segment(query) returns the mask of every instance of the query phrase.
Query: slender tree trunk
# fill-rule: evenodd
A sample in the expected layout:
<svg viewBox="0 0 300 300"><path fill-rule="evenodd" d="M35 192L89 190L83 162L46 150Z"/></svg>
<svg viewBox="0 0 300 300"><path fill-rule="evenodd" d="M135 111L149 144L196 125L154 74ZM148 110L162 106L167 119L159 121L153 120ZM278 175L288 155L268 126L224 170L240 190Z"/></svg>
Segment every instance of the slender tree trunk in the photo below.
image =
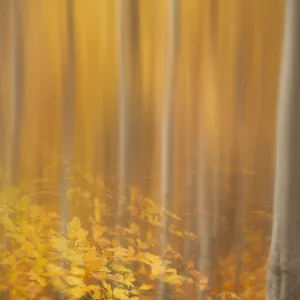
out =
<svg viewBox="0 0 300 300"><path fill-rule="evenodd" d="M122 0L118 1L117 14L118 46L119 72L119 94L118 105L119 113L118 117L119 127L118 156L118 203L117 208L116 221L118 225L123 226L125 221L124 210L128 194L129 176L129 166L130 149L128 144L130 131L129 128L129 96L127 80L127 57L128 53L127 51L128 41L128 32L127 28L128 24L129 4L128 2L124 3Z"/></svg>
<svg viewBox="0 0 300 300"><path fill-rule="evenodd" d="M186 148L187 182L186 209L186 213L187 215L185 223L185 229L190 232L194 232L196 224L195 209L197 196L196 173L195 162L197 157L195 147L195 136L197 136L197 128L196 124L197 116L197 103L193 99L198 99L197 86L197 82L198 78L196 65L193 60L194 64L190 66L188 80L189 84L188 86L191 91L190 99L186 100L187 102L187 110L188 110L186 118L187 125L186 144ZM190 260L195 253L192 253L192 248L193 242L187 239L184 243L184 257L185 261ZM192 50L191 52L193 55L194 53ZM193 57L197 57L194 54Z"/></svg>
<svg viewBox="0 0 300 300"><path fill-rule="evenodd" d="M66 30L67 37L66 52L64 56L65 66L63 97L63 131L62 154L63 158L62 173L62 186L63 196L61 200L61 206L60 206L62 221L62 231L65 231L67 223L70 217L69 206L69 202L66 196L66 191L68 187L67 179L68 173L67 173L70 166L71 160L71 150L73 130L73 117L75 93L75 48L74 25L74 5L73 0L68 0L66 3L66 10L67 32Z"/></svg>
<svg viewBox="0 0 300 300"><path fill-rule="evenodd" d="M24 85L23 81L24 69L24 49L23 14L25 6L23 2L21 1L12 0L10 4L10 19L11 41L11 93L11 106L10 125L9 140L7 152L7 160L6 172L8 172L8 178L11 184L17 184L20 165L20 156L21 148L20 150L21 128L21 116L23 100Z"/></svg>
<svg viewBox="0 0 300 300"><path fill-rule="evenodd" d="M201 85L197 108L198 119L197 132L197 152L198 156L197 163L197 206L198 210L197 223L197 231L200 237L199 252L197 259L197 266L201 272L211 280L212 270L213 265L212 262L213 257L212 246L214 233L212 229L216 229L213 222L213 209L218 210L218 200L213 192L214 168L216 165L214 160L217 146L216 131L214 127L217 126L215 122L215 117L217 113L216 83L215 64L215 58L213 52L213 44L211 24L211 9L212 3L208 1L204 1L202 10L205 12L202 23L203 30L202 35L201 51L203 51L200 71ZM205 299L205 293L197 291L197 299Z"/></svg>
<svg viewBox="0 0 300 300"><path fill-rule="evenodd" d="M118 222L126 222L125 206L129 197L129 187L132 185L139 185L141 177L140 173L141 167L140 136L140 105L139 92L140 84L139 71L140 61L139 56L140 52L139 47L140 42L139 40L140 36L139 7L140 3L138 1L131 0L127 1L118 1L118 13L117 17L118 27L118 33L119 79L119 97L118 101L119 109L119 146L118 150L119 158L119 172L118 176L119 184L118 209Z"/></svg>
<svg viewBox="0 0 300 300"><path fill-rule="evenodd" d="M267 300L291 300L300 299L300 190L300 161L299 157L300 151L300 64L300 1L296 0L286 0L286 14L283 59L283 64L278 112L277 150L276 173L274 203L273 230L271 248L269 259L267 285Z"/></svg>
<svg viewBox="0 0 300 300"><path fill-rule="evenodd" d="M162 147L161 151L162 156L161 167L161 203L164 208L169 208L173 190L173 159L174 159L172 147L173 147L173 122L174 110L173 91L172 87L174 82L174 66L176 42L176 34L178 6L179 5L177 0L169 0L169 29L166 56L165 87L164 92L162 122L162 142L161 140ZM166 217L163 217L162 224L161 247L162 251L162 255L164 255L163 251L167 244L168 240L167 235L168 229L168 221ZM161 285L162 290L159 299L164 300L168 299L166 292L165 285Z"/></svg>
<svg viewBox="0 0 300 300"><path fill-rule="evenodd" d="M61 186L62 196L60 200L61 228L61 232L65 233L67 230L67 225L70 219L70 208L68 198L67 199L68 180L67 180L69 169L71 165L71 155L73 132L74 101L75 97L75 47L74 24L74 4L73 0L67 0L66 3L66 52L62 54L64 55L64 60L63 95L63 116L62 154L61 177ZM66 299L62 293L57 293L56 297L60 300ZM64 266L65 263L62 260L61 264Z"/></svg>
<svg viewBox="0 0 300 300"><path fill-rule="evenodd" d="M245 101L244 97L245 93L245 67L243 61L244 53L243 16L244 12L242 4L241 4L238 15L239 17L237 23L239 29L237 33L238 42L236 65L236 77L235 113L234 114L235 118L234 131L235 142L233 155L235 156L234 160L236 164L233 164L239 169L247 163L247 148L243 139L243 134L245 134ZM246 190L247 188L247 180L244 175L239 173L235 174L236 180L235 186L236 190L236 202L233 208L231 216L232 216L233 220L228 219L229 229L232 221L234 227L233 232L229 232L229 234L232 238L232 243L231 247L235 247L235 280L234 291L238 294L240 286L240 278L243 271L242 257L243 255L245 244L244 238L245 228L245 220L247 204Z"/></svg>

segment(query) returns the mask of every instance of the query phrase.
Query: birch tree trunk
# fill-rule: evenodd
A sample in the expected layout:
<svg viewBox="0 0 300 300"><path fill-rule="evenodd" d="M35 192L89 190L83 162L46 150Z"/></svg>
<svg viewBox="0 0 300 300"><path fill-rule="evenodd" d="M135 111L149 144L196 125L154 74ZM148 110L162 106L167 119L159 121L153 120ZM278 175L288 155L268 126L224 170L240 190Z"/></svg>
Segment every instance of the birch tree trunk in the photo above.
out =
<svg viewBox="0 0 300 300"><path fill-rule="evenodd" d="M63 196L61 200L61 205L60 209L62 218L62 231L65 232L67 223L70 217L69 206L68 200L65 192L68 188L67 178L68 174L68 169L71 162L71 154L73 123L73 110L75 94L75 54L74 19L74 5L73 1L69 0L66 3L66 9L67 17L66 15L67 27L67 49L65 55L65 66L63 98L63 135L62 154L63 158L66 163L63 167L62 174L62 191L64 192Z"/></svg>
<svg viewBox="0 0 300 300"><path fill-rule="evenodd" d="M297 0L286 0L286 14L283 59L283 63L279 104L278 111L277 152L276 172L273 227L271 249L269 259L267 285L267 300L287 300L300 299L300 186L300 102L300 58L300 2Z"/></svg>
<svg viewBox="0 0 300 300"><path fill-rule="evenodd" d="M9 181L14 184L17 184L19 175L20 153L21 125L21 121L23 100L23 90L24 86L23 77L24 65L23 56L24 44L23 19L23 13L26 3L18 1L11 1L10 6L10 19L11 41L11 106L9 142L7 152L7 165L6 169L8 173Z"/></svg>
<svg viewBox="0 0 300 300"><path fill-rule="evenodd" d="M118 221L121 224L126 221L123 205L127 205L127 201L129 196L129 188L132 184L139 185L141 176L139 175L141 160L141 155L139 150L140 142L140 119L139 115L140 111L139 84L139 70L140 64L139 60L140 28L139 20L140 3L135 1L128 1L125 3L119 0L118 5L118 14L117 16L119 40L118 48L119 62L119 82L120 86L118 103L119 107L119 147L118 151L119 157L119 206L118 210L119 214Z"/></svg>
<svg viewBox="0 0 300 300"><path fill-rule="evenodd" d="M169 6L168 41L166 46L165 85L163 100L162 128L161 143L162 146L161 151L161 203L162 207L169 209L174 190L173 181L173 170L174 156L172 152L172 148L174 144L174 124L173 120L174 114L174 99L173 88L174 78L176 47L177 38L176 31L178 24L178 8L179 2L176 0L169 0ZM164 256L164 250L168 242L168 235L167 237L169 223L167 218L164 215L162 219L161 248L161 255ZM169 299L166 291L166 287L163 283L161 286L161 292L159 296L159 300L165 300Z"/></svg>

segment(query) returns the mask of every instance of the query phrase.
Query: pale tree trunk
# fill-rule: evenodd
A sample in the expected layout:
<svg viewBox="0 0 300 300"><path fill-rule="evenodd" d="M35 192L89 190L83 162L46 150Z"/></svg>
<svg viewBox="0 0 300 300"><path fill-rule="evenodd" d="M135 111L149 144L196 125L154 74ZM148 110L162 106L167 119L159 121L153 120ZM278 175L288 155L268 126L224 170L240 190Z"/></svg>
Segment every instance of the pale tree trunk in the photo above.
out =
<svg viewBox="0 0 300 300"><path fill-rule="evenodd" d="M62 222L62 231L65 232L67 223L70 219L69 204L68 200L66 196L66 191L68 187L67 179L71 161L71 152L73 129L73 111L75 95L75 54L74 21L74 4L72 0L68 0L66 3L66 14L67 28L66 32L67 36L66 47L66 53L64 53L64 59L65 63L64 76L63 103L63 131L62 154L63 159L62 174L62 188L63 196L61 200L60 207Z"/></svg>
<svg viewBox="0 0 300 300"><path fill-rule="evenodd" d="M0 132L2 139L4 147L2 145L0 152L1 170L4 171L5 165L7 160L6 155L6 149L8 144L7 123L7 100L10 90L11 89L7 88L6 82L9 72L10 64L6 63L8 62L10 57L9 44L10 28L9 24L10 20L10 16L6 13L11 5L12 4L5 1L0 1L0 27L6 29L1 31L0 36L1 49L0 50L0 63L2 67L2 71L0 74Z"/></svg>
<svg viewBox="0 0 300 300"><path fill-rule="evenodd" d="M169 209L170 205L170 201L172 201L173 185L173 172L172 168L174 162L173 149L174 141L173 143L174 125L173 121L174 115L174 108L175 102L173 96L174 71L176 42L176 31L178 23L178 6L179 4L177 0L169 0L169 7L168 40L166 46L166 51L165 80L164 97L162 101L163 111L162 118L162 132L161 139L162 137L161 146L162 144L161 153L162 157L161 164L161 203L162 207ZM168 219L163 215L162 222L161 247L162 251L162 255L164 255L164 249L168 243L168 239L167 235L168 231ZM161 287L161 291L159 299L164 300L168 299L166 290L166 286L162 284Z"/></svg>
<svg viewBox="0 0 300 300"><path fill-rule="evenodd" d="M8 177L8 181L13 184L17 184L18 178L20 159L21 119L24 85L23 81L24 67L23 53L24 49L23 15L25 4L20 1L12 0L10 3L10 19L11 41L11 108L10 123L9 128L10 128L6 162L7 163L6 170Z"/></svg>
<svg viewBox="0 0 300 300"><path fill-rule="evenodd" d="M197 99L197 88L196 90L198 76L193 74L198 74L197 71L195 62L193 61L194 64L189 66L189 71L187 77L188 82L189 80L189 88L191 92L187 100L185 100L187 103L187 110L186 119L187 124L186 145L186 156L187 178L186 213L187 215L185 223L185 229L190 232L194 231L196 225L195 210L195 199L197 198L196 181L196 171L195 164L196 158L195 141L194 137L197 136L197 128L196 124L197 116L197 103L192 99ZM196 254L191 251L196 250L192 248L193 242L187 239L184 243L184 260L188 261ZM190 52L193 54L196 52L192 51ZM196 55L191 56L196 58Z"/></svg>
<svg viewBox="0 0 300 300"><path fill-rule="evenodd" d="M173 143L173 119L174 105L172 88L174 76L174 66L175 44L175 6L177 2L176 0L170 0L170 13L169 34L169 38L167 46L166 61L166 72L164 97L162 105L163 105L162 126L162 147L161 152L162 156L161 167L161 181L162 195L161 195L163 207L168 207L168 202L171 201L170 196L172 189L172 175L173 153L172 149ZM166 231L162 235L162 246L166 246ZM167 223L163 224L163 226L166 227Z"/></svg>
<svg viewBox="0 0 300 300"><path fill-rule="evenodd" d="M73 0L67 0L66 3L66 51L63 55L64 62L63 93L63 116L62 154L61 185L62 196L60 200L61 228L62 233L67 233L67 225L70 219L70 209L66 191L69 187L67 178L69 174L69 170L71 166L71 162L73 130L73 124L75 92L75 48L74 25L74 4ZM62 293L57 293L57 299L62 300L67 299ZM65 266L65 262L61 261L62 266Z"/></svg>
<svg viewBox="0 0 300 300"><path fill-rule="evenodd" d="M213 238L217 231L216 229L217 217L213 219L214 208L218 212L219 204L216 192L213 188L218 189L212 185L217 182L217 174L216 170L218 162L216 161L217 157L217 114L217 94L216 87L217 79L215 69L215 58L213 52L213 44L211 22L211 15L212 3L206 1L203 5L204 14L202 24L203 28L202 45L201 45L203 53L200 71L201 84L199 96L198 100L199 104L197 108L198 117L197 134L198 134L197 145L198 160L197 161L197 204L198 212L197 225L197 232L200 238L199 250L199 254L197 258L197 266L205 276L211 280L213 263L212 265L213 254L212 249ZM199 292L196 299L205 299L205 293Z"/></svg>
<svg viewBox="0 0 300 300"><path fill-rule="evenodd" d="M286 0L286 15L283 60L283 64L278 114L277 151L276 174L274 204L273 230L271 248L269 259L267 285L267 300L287 300L300 299L300 190L300 99L299 101L300 92L300 1L296 0Z"/></svg>
<svg viewBox="0 0 300 300"><path fill-rule="evenodd" d="M141 177L139 173L141 169L140 137L140 97L139 90L140 86L139 81L139 70L140 62L139 55L140 33L139 9L140 2L131 0L129 1L118 1L117 23L118 37L119 81L119 98L118 100L119 112L118 116L119 120L119 146L118 150L119 160L119 174L118 172L119 187L117 222L122 225L127 221L126 210L127 201L129 197L129 188L133 185L139 185Z"/></svg>
<svg viewBox="0 0 300 300"><path fill-rule="evenodd" d="M118 179L119 182L118 187L118 191L117 222L120 226L123 222L123 213L125 202L126 194L126 190L128 187L129 154L128 151L128 117L129 113L128 108L128 88L126 82L126 55L125 51L126 45L126 39L125 32L124 28L126 28L126 12L128 12L126 4L122 1L118 1L117 16L118 43L119 75L119 116L118 114L119 122L119 127L118 164L119 162Z"/></svg>
<svg viewBox="0 0 300 300"><path fill-rule="evenodd" d="M131 145L130 152L130 156L129 160L131 168L129 173L130 179L130 185L141 187L142 179L143 161L142 157L142 153L140 149L141 145L141 139L142 135L141 110L140 78L140 5L140 1L131 0L128 4L128 25L125 27L128 27L128 68L129 74L128 83L130 99L130 105L129 110L130 114L129 118L130 122L130 140L127 141L127 145Z"/></svg>
<svg viewBox="0 0 300 300"><path fill-rule="evenodd" d="M245 101L244 97L245 93L245 67L243 62L243 58L245 54L244 48L243 21L244 10L241 3L237 13L238 17L236 22L238 29L236 33L237 39L237 57L235 62L236 74L236 92L235 96L234 131L235 143L234 147L235 151L233 151L235 166L239 169L247 163L247 143L244 142L243 137L245 133ZM236 201L231 214L233 220L228 219L230 229L230 223L233 222L235 227L232 232L228 234L232 236L232 247L235 247L235 279L234 291L238 294L240 286L240 277L243 272L242 259L245 245L244 244L245 221L247 202L246 192L247 188L247 180L244 175L238 172L235 176L236 180L235 186L236 190Z"/></svg>
<svg viewBox="0 0 300 300"><path fill-rule="evenodd" d="M220 283L215 275L215 271L218 267L218 262L220 246L220 225L221 195L221 176L220 172L221 168L221 162L222 144L220 141L221 137L222 123L221 108L224 99L219 96L219 82L217 72L217 53L219 34L219 20L218 16L220 8L219 0L212 0L210 4L210 20L209 24L210 36L210 50L212 54L212 64L213 72L212 84L215 86L214 91L214 99L208 101L215 101L215 117L213 122L214 132L214 136L212 154L212 164L211 183L209 187L212 205L211 209L213 213L211 223L211 271L210 286L219 287Z"/></svg>

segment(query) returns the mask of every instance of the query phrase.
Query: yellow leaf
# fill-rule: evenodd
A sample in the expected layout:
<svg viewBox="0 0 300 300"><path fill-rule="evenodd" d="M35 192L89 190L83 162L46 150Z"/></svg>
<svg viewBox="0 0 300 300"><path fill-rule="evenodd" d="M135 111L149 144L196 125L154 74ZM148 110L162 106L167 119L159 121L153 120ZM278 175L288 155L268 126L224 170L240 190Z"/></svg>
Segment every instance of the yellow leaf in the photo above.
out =
<svg viewBox="0 0 300 300"><path fill-rule="evenodd" d="M111 270L109 269L105 266L101 266L98 270L100 272L111 273Z"/></svg>
<svg viewBox="0 0 300 300"><path fill-rule="evenodd" d="M79 218L77 217L75 217L68 223L67 228L69 232L77 231L77 230L81 229L81 222Z"/></svg>
<svg viewBox="0 0 300 300"><path fill-rule="evenodd" d="M80 242L85 242L88 235L88 232L81 227L81 222L79 218L75 217L68 223L67 228L69 238L73 240L77 240Z"/></svg>
<svg viewBox="0 0 300 300"><path fill-rule="evenodd" d="M63 279L71 286L77 286L82 284L83 282L82 280L77 277L73 276L67 276Z"/></svg>
<svg viewBox="0 0 300 300"><path fill-rule="evenodd" d="M156 262L151 265L151 275L154 277L156 277L160 275L164 274L165 270L165 268L163 264L159 261Z"/></svg>
<svg viewBox="0 0 300 300"><path fill-rule="evenodd" d="M20 291L22 290L22 294L27 296L29 300L30 299L36 299L38 295L42 293L43 291L43 290L42 286L33 282L29 282L23 289L22 288L18 290Z"/></svg>
<svg viewBox="0 0 300 300"><path fill-rule="evenodd" d="M142 284L139 289L143 291L147 291L153 289L153 286L148 284Z"/></svg>
<svg viewBox="0 0 300 300"><path fill-rule="evenodd" d="M41 207L37 205L32 205L30 208L30 212L33 217L36 218L43 218L45 215L45 210Z"/></svg>
<svg viewBox="0 0 300 300"><path fill-rule="evenodd" d="M143 242L139 239L135 240L137 241L138 247L140 249L145 250L149 248L149 246L147 242Z"/></svg>
<svg viewBox="0 0 300 300"><path fill-rule="evenodd" d="M56 219L60 219L60 216L55 212L49 212L48 214L49 218Z"/></svg>
<svg viewBox="0 0 300 300"><path fill-rule="evenodd" d="M101 294L100 290L95 290L93 294L92 295L92 299L96 300L100 300L101 298Z"/></svg>
<svg viewBox="0 0 300 300"><path fill-rule="evenodd" d="M124 280L124 276L120 274L111 274L107 276L109 277L108 278L111 280L118 282L123 282Z"/></svg>
<svg viewBox="0 0 300 300"><path fill-rule="evenodd" d="M163 280L167 283L169 283L176 286L177 285L182 285L186 278L182 276L178 275L172 275L168 277L163 278L165 279Z"/></svg>
<svg viewBox="0 0 300 300"><path fill-rule="evenodd" d="M196 240L197 239L197 235L192 232L184 231L184 235L193 240Z"/></svg>
<svg viewBox="0 0 300 300"><path fill-rule="evenodd" d="M112 288L110 284L109 284L104 280L101 281L103 286L106 290L106 293L108 297L112 297L113 295Z"/></svg>
<svg viewBox="0 0 300 300"><path fill-rule="evenodd" d="M55 276L53 277L52 278L52 283L54 287L58 290L63 292L67 290L70 287L67 284L62 281L60 277Z"/></svg>
<svg viewBox="0 0 300 300"><path fill-rule="evenodd" d="M86 263L88 263L92 264L97 258L97 253L95 248L91 248L88 252L85 253L84 258Z"/></svg>
<svg viewBox="0 0 300 300"><path fill-rule="evenodd" d="M26 274L29 275L29 279L32 281L36 281L38 283L43 287L47 286L47 281L39 275L33 270L32 270Z"/></svg>
<svg viewBox="0 0 300 300"><path fill-rule="evenodd" d="M79 276L84 276L85 274L85 269L76 267L71 267L71 270L70 271L72 275Z"/></svg>
<svg viewBox="0 0 300 300"><path fill-rule="evenodd" d="M26 196L24 196L20 198L18 202L18 206L17 204L18 209L27 211L29 206L31 202L32 201L30 197Z"/></svg>
<svg viewBox="0 0 300 300"><path fill-rule="evenodd" d="M170 213L172 212L167 211L167 215L172 218L176 220L182 221L181 220L183 219L179 217L174 213Z"/></svg>
<svg viewBox="0 0 300 300"><path fill-rule="evenodd" d="M126 273L131 272L131 270L125 267L123 264L119 263L112 263L111 265L112 269L120 273Z"/></svg>
<svg viewBox="0 0 300 300"><path fill-rule="evenodd" d="M102 295L101 294L100 286L96 285L89 285L87 288L87 290L90 294L92 298L92 299L96 300L100 300Z"/></svg>
<svg viewBox="0 0 300 300"><path fill-rule="evenodd" d="M165 270L165 275L168 276L172 276L177 275L177 270L173 268L169 268Z"/></svg>
<svg viewBox="0 0 300 300"><path fill-rule="evenodd" d="M59 252L64 254L64 256L67 256L67 253L69 249L69 243L67 239L61 236L61 237L56 236L52 236L51 239L51 244L54 249Z"/></svg>
<svg viewBox="0 0 300 300"><path fill-rule="evenodd" d="M148 273L146 268L144 264L137 272L138 272L138 274L142 275L146 275Z"/></svg>
<svg viewBox="0 0 300 300"><path fill-rule="evenodd" d="M68 294L69 295L73 297L68 299L71 299L69 300L73 299L74 299L74 300L82 297L85 296L86 292L86 287L83 283L82 285L74 286L70 288L69 287L66 291Z"/></svg>
<svg viewBox="0 0 300 300"><path fill-rule="evenodd" d="M129 287L133 288L134 286L133 282L135 282L135 277L133 273L131 272L132 273L127 273L124 275L124 279L122 283L124 285L128 287Z"/></svg>
<svg viewBox="0 0 300 300"><path fill-rule="evenodd" d="M17 231L17 229L15 225L11 219L6 215L5 215L1 218L1 222L6 230L8 231L15 232Z"/></svg>
<svg viewBox="0 0 300 300"><path fill-rule="evenodd" d="M140 235L140 228L137 224L133 222L133 224L132 222L129 226L129 229L126 228L125 231L127 233L138 236Z"/></svg>
<svg viewBox="0 0 300 300"><path fill-rule="evenodd" d="M138 290L136 289L132 289L130 292L131 295L139 295L140 294Z"/></svg>
<svg viewBox="0 0 300 300"><path fill-rule="evenodd" d="M196 285L200 290L204 290L207 286L208 282L208 278L203 275L198 271L194 269L188 271L188 275L192 277L193 278Z"/></svg>
<svg viewBox="0 0 300 300"><path fill-rule="evenodd" d="M84 263L84 259L83 254L79 252L72 249L71 248L68 252L67 258L66 256L65 259L73 263L74 264L79 265L83 265Z"/></svg>
<svg viewBox="0 0 300 300"><path fill-rule="evenodd" d="M46 265L46 268L51 277L56 278L54 277L63 276L65 275L65 271L62 267L56 266L57 265L51 263L51 264Z"/></svg>
<svg viewBox="0 0 300 300"><path fill-rule="evenodd" d="M9 256L2 259L1 260L1 265L8 265L13 269L15 269L17 264L16 257L13 255L9 255Z"/></svg>
<svg viewBox="0 0 300 300"><path fill-rule="evenodd" d="M129 291L121 288L116 287L113 291L113 295L115 299L125 300L129 300Z"/></svg>

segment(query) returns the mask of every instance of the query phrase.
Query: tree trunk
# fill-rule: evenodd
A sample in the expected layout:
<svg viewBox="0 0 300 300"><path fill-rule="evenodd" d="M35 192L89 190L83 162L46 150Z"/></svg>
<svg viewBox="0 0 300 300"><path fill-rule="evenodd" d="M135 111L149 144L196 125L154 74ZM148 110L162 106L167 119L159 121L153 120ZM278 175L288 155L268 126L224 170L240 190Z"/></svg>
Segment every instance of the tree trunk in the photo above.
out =
<svg viewBox="0 0 300 300"><path fill-rule="evenodd" d="M163 103L162 125L161 146L162 144L161 153L162 158L161 163L161 206L170 210L170 204L173 194L173 169L174 159L174 155L172 150L174 143L174 124L173 120L174 114L174 105L173 91L174 77L175 63L174 61L176 53L176 44L178 36L176 35L178 26L178 8L179 2L176 0L169 0L169 20L168 27L169 25L168 41L166 47L166 62L165 85ZM167 218L163 216L162 220L161 247L161 255L164 256L164 250L168 242L168 235L167 237L169 223ZM165 300L169 299L167 294L166 285L162 284L161 287L161 293L159 297L160 300Z"/></svg>
<svg viewBox="0 0 300 300"><path fill-rule="evenodd" d="M75 47L74 24L74 3L70 0L66 1L66 9L67 17L66 15L67 27L67 49L64 57L65 61L63 99L63 132L62 151L62 155L64 163L62 167L61 190L62 188L63 195L61 202L60 210L62 219L62 229L63 233L66 229L66 226L70 218L69 204L68 200L66 196L66 191L68 188L67 178L68 174L68 169L70 165L71 161L71 153L73 129L73 117L75 93Z"/></svg>
<svg viewBox="0 0 300 300"><path fill-rule="evenodd" d="M275 202L272 239L268 268L267 300L287 300L300 299L300 186L300 161L299 157L300 151L300 103L299 99L300 93L300 28L300 1L296 0L286 0L286 14L284 44L282 77L281 80L281 90L279 102L278 113L277 150L276 175L274 202Z"/></svg>
<svg viewBox="0 0 300 300"><path fill-rule="evenodd" d="M125 3L121 1L118 4L118 14L117 16L119 40L118 50L119 60L119 97L118 101L119 109L119 146L118 150L119 158L119 172L118 177L119 183L118 212L119 216L117 222L124 225L128 218L125 213L125 207L128 202L130 186L141 184L141 162L140 139L141 135L140 128L140 99L139 95L140 81L139 71L140 65L140 51L139 47L140 41L140 19L139 15L140 7L140 2L130 0Z"/></svg>
<svg viewBox="0 0 300 300"><path fill-rule="evenodd" d="M17 184L18 180L20 164L21 125L24 85L23 79L24 71L23 51L24 47L23 17L23 13L26 3L15 1L11 1L10 13L11 47L11 52L12 50L11 59L11 108L10 123L9 142L7 151L7 161L6 171L8 174L9 182L13 184Z"/></svg>

